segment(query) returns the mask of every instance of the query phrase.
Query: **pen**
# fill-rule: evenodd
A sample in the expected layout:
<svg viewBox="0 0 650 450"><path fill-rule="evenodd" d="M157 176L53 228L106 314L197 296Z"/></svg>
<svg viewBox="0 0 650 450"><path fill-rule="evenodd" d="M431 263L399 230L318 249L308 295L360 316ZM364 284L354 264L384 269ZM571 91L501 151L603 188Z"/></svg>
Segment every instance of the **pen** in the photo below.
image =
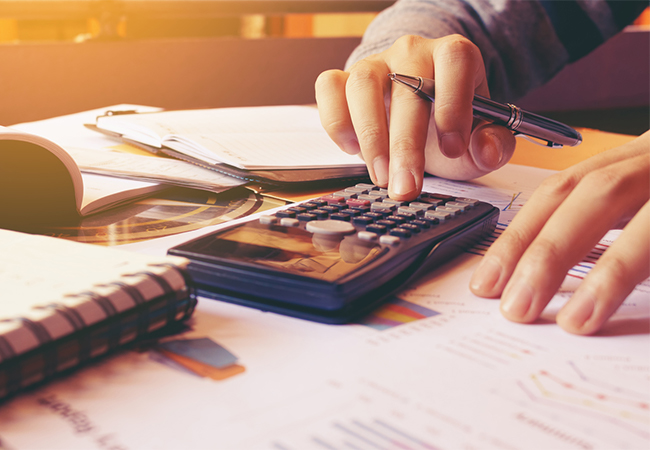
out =
<svg viewBox="0 0 650 450"><path fill-rule="evenodd" d="M513 131L515 135L539 139L546 142L546 146L554 148L560 148L564 145L575 146L582 142L581 134L567 125L539 115L525 111L512 104L503 104L478 95L474 95L473 106L473 116L479 119L504 126ZM393 81L409 88L418 96L433 103L434 99L434 80L421 77L416 77L392 73L388 73L389 78ZM534 142L539 144L539 142L529 139Z"/></svg>

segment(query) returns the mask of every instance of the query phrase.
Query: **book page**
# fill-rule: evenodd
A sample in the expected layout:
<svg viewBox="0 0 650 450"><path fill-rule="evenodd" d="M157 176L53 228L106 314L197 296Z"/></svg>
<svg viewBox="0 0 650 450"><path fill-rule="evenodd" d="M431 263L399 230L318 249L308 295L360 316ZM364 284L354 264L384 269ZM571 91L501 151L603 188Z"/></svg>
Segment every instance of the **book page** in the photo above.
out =
<svg viewBox="0 0 650 450"><path fill-rule="evenodd" d="M85 173L82 175L84 182L83 200L80 211L81 215L86 215L108 209L149 195L155 192L168 188L168 186L161 184L119 178L108 176Z"/></svg>
<svg viewBox="0 0 650 450"><path fill-rule="evenodd" d="M207 190L218 193L237 186L244 185L246 181L229 176L183 161L152 156L146 156L110 151L99 151L70 147L66 149L84 173L91 173L110 176L118 176L135 180L145 181L162 182L179 186Z"/></svg>
<svg viewBox="0 0 650 450"><path fill-rule="evenodd" d="M3 257L0 261L0 284L2 291L0 298L0 319L19 317L26 314L35 306L63 300L63 295L95 290L93 285L107 283L119 280L122 274L133 273L143 270L150 263L171 262L184 263L183 258L173 258L153 257L100 246L79 243L51 237L35 235L0 229L0 253Z"/></svg>
<svg viewBox="0 0 650 450"><path fill-rule="evenodd" d="M173 111L149 114L139 114L98 118L97 125L102 128L124 133L126 137L137 139L135 134L127 134L134 129L149 129L157 135L167 132L162 143L166 146L212 164L226 163L239 168L251 170L262 170L357 166L365 164L358 156L346 154L333 143L320 124L317 108L310 106L271 106L267 107L226 108L199 110Z"/></svg>

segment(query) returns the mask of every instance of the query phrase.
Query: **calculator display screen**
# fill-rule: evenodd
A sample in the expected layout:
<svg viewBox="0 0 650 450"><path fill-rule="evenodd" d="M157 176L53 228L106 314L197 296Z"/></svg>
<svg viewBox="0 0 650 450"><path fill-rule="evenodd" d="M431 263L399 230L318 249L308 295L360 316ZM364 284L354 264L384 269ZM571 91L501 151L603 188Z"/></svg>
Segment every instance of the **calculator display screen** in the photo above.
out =
<svg viewBox="0 0 650 450"><path fill-rule="evenodd" d="M301 228L262 225L258 223L248 223L227 230L214 236L206 249L208 253L223 259L261 265L326 281L334 281L349 273L360 266L368 263L384 253L379 245L358 239L355 235L329 237L310 233Z"/></svg>

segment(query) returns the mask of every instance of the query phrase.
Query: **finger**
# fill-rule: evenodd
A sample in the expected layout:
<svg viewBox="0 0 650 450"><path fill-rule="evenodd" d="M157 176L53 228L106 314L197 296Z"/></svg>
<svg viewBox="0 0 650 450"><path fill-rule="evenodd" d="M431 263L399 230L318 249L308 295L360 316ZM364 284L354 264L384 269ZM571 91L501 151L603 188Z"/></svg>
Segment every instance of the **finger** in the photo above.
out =
<svg viewBox="0 0 650 450"><path fill-rule="evenodd" d="M431 103L422 99L409 90L393 84L391 91L389 137L390 148L389 181L388 189L390 197L397 200L412 200L421 192L424 172L425 158L424 154L431 113ZM430 77L433 72L431 42L416 36L404 36L396 42L387 54L386 60L392 71L399 73L420 75ZM419 58L405 57L413 54L421 56Z"/></svg>
<svg viewBox="0 0 650 450"><path fill-rule="evenodd" d="M320 74L315 83L315 91L321 123L325 130L333 141L345 152L351 154L355 154L359 153L360 149L356 134L353 127L345 94L345 87L348 77L348 73L338 70L330 70Z"/></svg>
<svg viewBox="0 0 650 450"><path fill-rule="evenodd" d="M525 251L560 204L564 201L581 179L591 172L617 162L642 154L650 142L650 132L623 146L602 153L548 178L537 188L526 204L499 238L489 249L476 270L470 282L470 288L477 296L495 298L500 296L515 267Z"/></svg>
<svg viewBox="0 0 650 450"><path fill-rule="evenodd" d="M511 131L502 126L491 124L486 124L478 127L472 132L470 141L469 152L477 168L484 174L491 172L501 167L507 163L513 155L516 144L516 139Z"/></svg>
<svg viewBox="0 0 650 450"><path fill-rule="evenodd" d="M389 152L389 145L388 128L384 98L390 89L390 80L386 75L390 72L384 61L367 58L359 62L352 67L346 84L346 97L352 123L359 143L360 149L372 180L377 185L385 188L388 184Z"/></svg>
<svg viewBox="0 0 650 450"><path fill-rule="evenodd" d="M636 286L650 275L650 202L648 202L628 224L621 235L600 258L596 265L585 278L570 300L559 312L556 319L558 324L564 329L572 333L584 335L592 334L599 330L602 326L614 313Z"/></svg>
<svg viewBox="0 0 650 450"><path fill-rule="evenodd" d="M435 81L435 110L434 114L440 151L449 158L457 158L464 154L468 148L473 119L472 114L472 101L475 92L485 95L487 91L485 80L485 70L480 52L476 46L464 37L455 35L437 40L434 51Z"/></svg>
<svg viewBox="0 0 650 450"><path fill-rule="evenodd" d="M589 174L583 178L571 194L557 209L524 253L503 292L501 303L501 311L506 318L519 322L532 322L537 318L560 286L570 268L581 260L617 221L619 217L637 211L647 201L650 190L650 159L646 154L610 165Z"/></svg>

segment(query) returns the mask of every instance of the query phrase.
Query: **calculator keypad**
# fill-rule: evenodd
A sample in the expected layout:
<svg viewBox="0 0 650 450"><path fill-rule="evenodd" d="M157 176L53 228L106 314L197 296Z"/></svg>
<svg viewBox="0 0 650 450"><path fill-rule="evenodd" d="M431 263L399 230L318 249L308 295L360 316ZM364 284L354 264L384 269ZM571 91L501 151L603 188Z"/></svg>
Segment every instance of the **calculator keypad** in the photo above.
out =
<svg viewBox="0 0 650 450"><path fill-rule="evenodd" d="M437 225L450 221L478 205L478 200L433 193L423 193L413 202L398 201L390 199L386 190L370 184L363 183L308 201L293 205L272 215L260 217L260 223L267 225L279 225L289 227L304 227L307 231L318 234L356 234L359 239L391 246L397 245L403 240L435 230Z"/></svg>

